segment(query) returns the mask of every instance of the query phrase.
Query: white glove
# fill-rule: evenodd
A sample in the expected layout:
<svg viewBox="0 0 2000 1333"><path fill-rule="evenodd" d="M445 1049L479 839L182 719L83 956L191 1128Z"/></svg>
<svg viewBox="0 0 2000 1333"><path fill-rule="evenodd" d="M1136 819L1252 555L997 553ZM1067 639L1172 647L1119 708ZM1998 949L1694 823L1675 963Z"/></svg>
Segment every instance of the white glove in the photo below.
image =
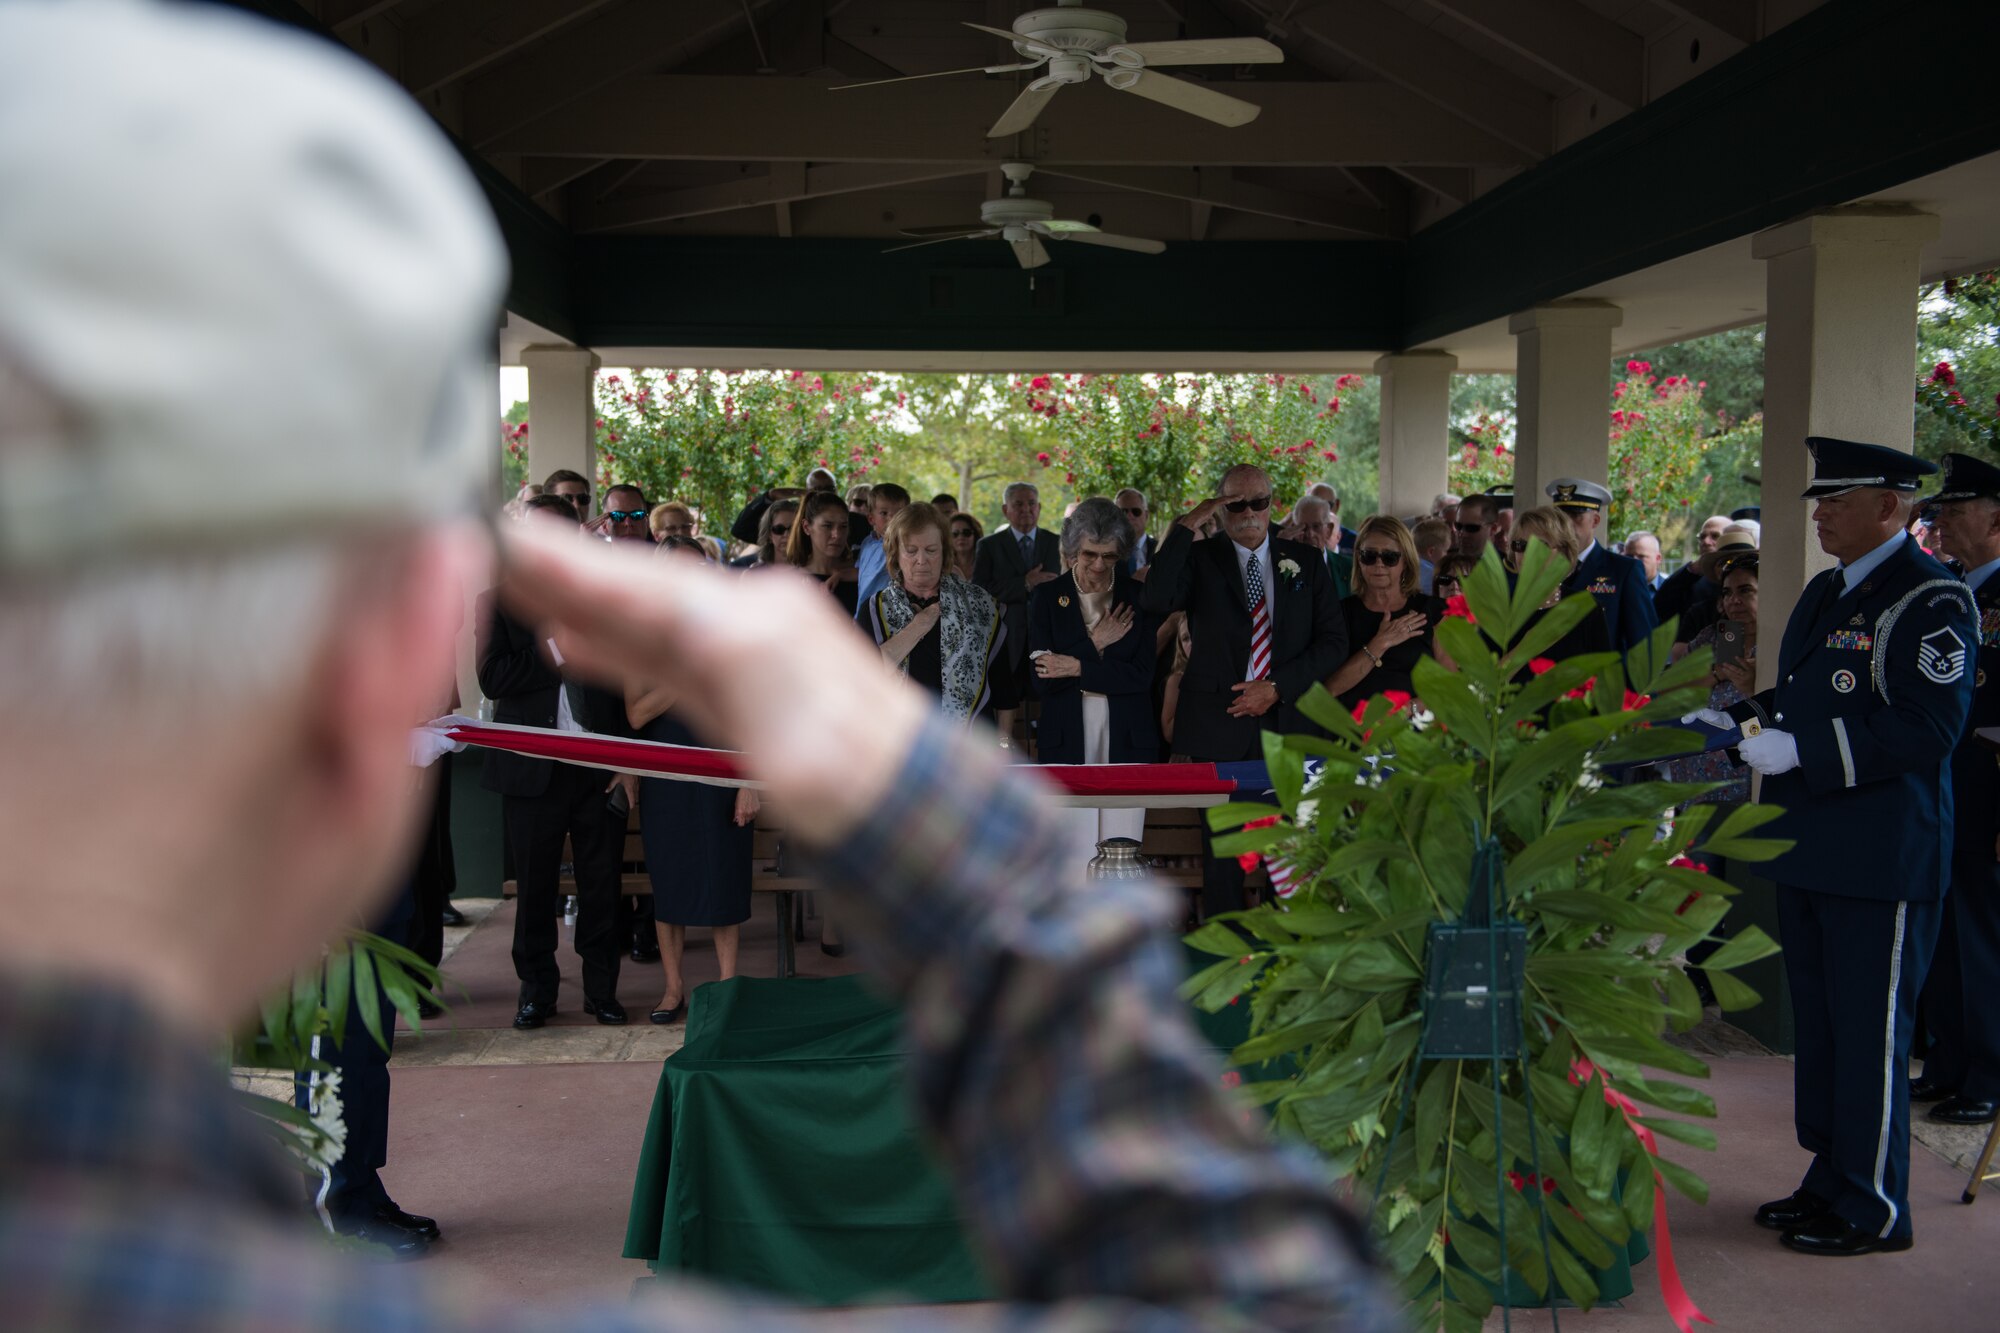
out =
<svg viewBox="0 0 2000 1333"><path fill-rule="evenodd" d="M1731 717L1717 710L1704 707L1682 717L1680 721L1684 724L1699 722L1718 729L1729 730L1733 729L1738 725Z"/></svg>
<svg viewBox="0 0 2000 1333"><path fill-rule="evenodd" d="M428 768L444 754L462 751L466 743L453 739L441 730L429 727L417 727L409 732L409 755L411 766L418 768Z"/></svg>
<svg viewBox="0 0 2000 1333"><path fill-rule="evenodd" d="M1765 776L1780 774L1799 767L1799 759L1796 739L1790 732L1767 729L1755 736L1747 737L1736 748L1746 764L1756 772Z"/></svg>

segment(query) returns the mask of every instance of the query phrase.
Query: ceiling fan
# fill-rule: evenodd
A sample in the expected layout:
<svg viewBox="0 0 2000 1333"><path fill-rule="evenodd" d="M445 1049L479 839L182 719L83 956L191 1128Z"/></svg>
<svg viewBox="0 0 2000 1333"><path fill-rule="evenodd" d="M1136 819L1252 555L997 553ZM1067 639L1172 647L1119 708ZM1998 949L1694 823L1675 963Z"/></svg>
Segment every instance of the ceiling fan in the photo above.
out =
<svg viewBox="0 0 2000 1333"><path fill-rule="evenodd" d="M1262 109L1256 104L1156 71L1162 65L1282 63L1284 52L1266 39L1249 37L1126 43L1126 22L1115 14L1082 6L1082 0L1058 0L1056 7L1033 10L1014 19L1011 31L968 22L966 26L1006 39L1025 60L1021 63L976 67L841 86L846 89L972 72L995 73L1045 68L1047 72L1031 82L987 132L987 137L1004 137L1027 129L1061 86L1087 83L1095 72L1114 90L1129 92L1225 126L1241 126L1256 118Z"/></svg>
<svg viewBox="0 0 2000 1333"><path fill-rule="evenodd" d="M1027 181L1033 170L1032 163L1008 161L1000 166L1010 183L1005 197L986 201L981 206L981 227L944 226L915 228L903 231L902 235L922 238L909 245L892 247L887 253L957 240L1001 237L1009 243L1023 269L1033 269L1051 262L1042 240L1072 241L1148 254L1161 254L1166 246L1160 241L1104 233L1089 223L1054 219L1053 204L1027 196Z"/></svg>

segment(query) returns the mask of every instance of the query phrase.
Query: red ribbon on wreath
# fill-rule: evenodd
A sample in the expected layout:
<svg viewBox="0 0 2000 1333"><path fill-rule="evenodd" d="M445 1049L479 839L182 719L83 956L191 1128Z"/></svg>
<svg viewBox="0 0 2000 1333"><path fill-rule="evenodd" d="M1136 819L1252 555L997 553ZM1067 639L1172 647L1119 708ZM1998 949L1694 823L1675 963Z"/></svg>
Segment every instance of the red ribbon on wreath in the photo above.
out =
<svg viewBox="0 0 2000 1333"><path fill-rule="evenodd" d="M1713 1324L1713 1320L1700 1310L1686 1291L1673 1256L1666 1206L1664 1181L1655 1170L1654 1220L1659 1253L1659 1268L1661 1291L1667 1311L1681 1333L1692 1333L1691 1327L1694 1322ZM1631 1098L1613 1089L1609 1074L1604 1074L1604 1096L1607 1103L1619 1111L1636 1137L1650 1154L1657 1155L1657 1140L1652 1131L1641 1123L1643 1112ZM1569 1080L1573 1085L1586 1086L1593 1075L1602 1072L1586 1057L1574 1057L1571 1063Z"/></svg>

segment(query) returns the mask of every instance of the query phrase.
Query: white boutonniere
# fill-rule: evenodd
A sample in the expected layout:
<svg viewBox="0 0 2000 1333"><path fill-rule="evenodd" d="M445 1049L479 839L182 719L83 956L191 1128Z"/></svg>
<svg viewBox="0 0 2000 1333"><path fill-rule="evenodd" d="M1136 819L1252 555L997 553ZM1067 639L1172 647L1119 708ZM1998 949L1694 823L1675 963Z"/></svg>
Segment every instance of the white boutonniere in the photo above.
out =
<svg viewBox="0 0 2000 1333"><path fill-rule="evenodd" d="M1297 578L1300 573L1300 566L1291 558L1285 558L1279 561L1278 567L1279 573L1287 578Z"/></svg>

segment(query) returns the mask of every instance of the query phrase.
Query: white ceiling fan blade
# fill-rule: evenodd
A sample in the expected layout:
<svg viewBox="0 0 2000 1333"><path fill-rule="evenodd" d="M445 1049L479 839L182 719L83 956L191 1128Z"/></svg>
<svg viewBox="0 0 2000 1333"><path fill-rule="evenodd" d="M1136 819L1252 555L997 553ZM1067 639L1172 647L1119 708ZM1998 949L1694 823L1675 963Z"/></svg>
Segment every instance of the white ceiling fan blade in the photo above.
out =
<svg viewBox="0 0 2000 1333"><path fill-rule="evenodd" d="M1028 223L1030 227L1043 233L1061 238L1064 234L1080 232L1095 232L1099 229L1088 223L1069 220L1052 219L1046 222Z"/></svg>
<svg viewBox="0 0 2000 1333"><path fill-rule="evenodd" d="M1284 62L1284 53L1279 47L1261 37L1130 43L1108 49L1097 58L1117 60L1116 51L1129 51L1139 56L1145 66L1220 64L1229 65Z"/></svg>
<svg viewBox="0 0 2000 1333"><path fill-rule="evenodd" d="M925 226L902 229L897 234L914 238L952 238L972 234L982 234L991 229L980 226L972 226L965 224L955 225Z"/></svg>
<svg viewBox="0 0 2000 1333"><path fill-rule="evenodd" d="M1062 85L1052 83L1049 87L1037 89L1033 87L1023 90L988 131L987 138L1006 137L1025 130L1031 125Z"/></svg>
<svg viewBox="0 0 2000 1333"><path fill-rule="evenodd" d="M896 83L971 73L1000 73L1038 68L1047 62L1039 60L1016 64L965 68L901 77L840 85L831 85L829 91L839 91L880 86Z"/></svg>
<svg viewBox="0 0 2000 1333"><path fill-rule="evenodd" d="M981 230L964 232L954 235L935 238L887 248L880 253L891 253L964 239L982 239L997 236L1001 234L998 230Z"/></svg>
<svg viewBox="0 0 2000 1333"><path fill-rule="evenodd" d="M1013 31L965 21L964 25L977 30L1003 39L1035 53L1044 59L1069 54L1060 48L1036 41Z"/></svg>
<svg viewBox="0 0 2000 1333"><path fill-rule="evenodd" d="M1040 238L1031 234L1023 240L1009 243L1022 269L1032 269L1048 264L1050 260L1050 256L1042 244Z"/></svg>
<svg viewBox="0 0 2000 1333"><path fill-rule="evenodd" d="M1217 92L1205 86L1154 71L1138 70L1118 70L1107 76L1106 81L1110 86L1189 113L1221 125L1235 127L1249 123L1261 113L1261 108L1253 103Z"/></svg>
<svg viewBox="0 0 2000 1333"><path fill-rule="evenodd" d="M1130 237L1102 232L1094 229L1051 231L1051 238L1063 241L1070 241L1148 254L1161 254L1166 247L1165 243L1155 240Z"/></svg>

